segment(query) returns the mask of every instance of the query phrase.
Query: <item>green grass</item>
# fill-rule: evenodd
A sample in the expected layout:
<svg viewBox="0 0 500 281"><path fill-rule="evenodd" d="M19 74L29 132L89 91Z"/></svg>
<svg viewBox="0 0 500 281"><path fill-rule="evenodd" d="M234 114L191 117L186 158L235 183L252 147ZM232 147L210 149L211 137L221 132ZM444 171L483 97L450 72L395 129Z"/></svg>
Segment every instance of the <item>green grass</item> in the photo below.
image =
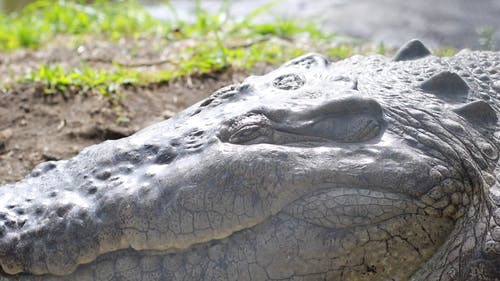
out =
<svg viewBox="0 0 500 281"><path fill-rule="evenodd" d="M116 91L119 86L125 84L132 84L137 83L140 79L140 73L133 70L126 70L116 65L114 70L94 69L85 65L81 68L77 68L70 70L66 70L60 65L50 66L42 65L38 70L27 74L22 80L26 82L42 83L45 85L44 94L64 93L70 90L85 91L94 90L105 96Z"/></svg>
<svg viewBox="0 0 500 281"><path fill-rule="evenodd" d="M200 0L196 0L196 12L194 22L186 22L179 19L169 1L165 1L175 19L169 22L160 21L154 18L134 0L116 1L97 0L90 4L77 1L61 0L57 1L37 0L18 13L7 15L0 13L0 51L6 52L22 48L39 48L59 36L65 44L77 44L88 38L92 40L107 40L112 41L123 38L151 38L153 48L160 49L174 42L181 42L188 39L196 42L196 47L181 48L168 68L157 67L154 71L140 71L136 68L124 66L117 62L110 62L109 66L102 69L92 67L89 63L82 61L79 67L64 67L60 65L40 65L37 70L21 75L16 80L25 83L39 83L44 85L44 93L49 94L72 92L95 92L108 96L119 91L123 84L145 85L167 81L184 76L216 72L230 68L250 70L258 63L278 64L309 51L320 51L335 60L345 59L356 53L370 53L389 54L394 51L389 49L382 43L369 46L369 42L355 41L323 32L314 23L295 20L276 19L267 23L256 23L255 19L267 11L279 1L274 1L250 12L244 19L235 19L229 15L230 1L224 2L216 13L210 13L202 9ZM437 56L452 56L456 51L450 48L436 51ZM484 45L491 45L491 31L483 31Z"/></svg>
<svg viewBox="0 0 500 281"><path fill-rule="evenodd" d="M342 44L330 48L326 51L326 55L333 59L337 59L339 60L344 59L353 55L355 51L353 47L353 46L346 44Z"/></svg>
<svg viewBox="0 0 500 281"><path fill-rule="evenodd" d="M338 38L322 31L314 23L288 19L279 19L266 23L254 21L258 16L269 11L278 1L271 2L249 13L245 18L236 19L229 15L230 1L225 1L217 12L210 13L202 9L200 0L196 1L196 12L194 22L182 21L176 17L175 10L168 1L164 2L176 19L169 22L160 21L154 18L141 6L132 0L111 2L102 0L97 0L92 4L85 5L80 2L61 0L57 1L37 0L18 13L9 15L0 14L0 51L10 51L22 48L39 48L59 36L65 44L77 44L88 38L92 40L107 40L112 41L123 38L149 38L158 49L173 43L188 40L196 42L196 47L181 48L168 68L156 67L154 71L145 71L112 62L103 69L96 68L88 62L82 61L79 67L64 67L60 65L40 65L37 70L21 75L16 80L25 83L36 83L44 85L43 93L50 94L72 92L99 93L107 97L119 91L122 85L127 84L142 86L167 81L185 76L216 72L230 68L249 70L259 63L278 64L309 51L317 51L325 53L333 59L344 59L359 51L355 43L332 44ZM381 44L370 51L379 53L387 52ZM338 37L342 41L346 42L346 37Z"/></svg>
<svg viewBox="0 0 500 281"><path fill-rule="evenodd" d="M496 31L494 28L490 27L485 27L478 30L479 40L481 50L494 51L495 47L495 40L494 36Z"/></svg>
<svg viewBox="0 0 500 281"><path fill-rule="evenodd" d="M71 91L96 92L106 96L116 92L121 85L128 84L143 86L153 83L159 83L190 75L200 75L220 71L230 67L242 69L248 69L259 63L275 64L304 53L299 48L284 48L278 45L261 42L253 45L245 49L239 48L232 49L228 48L219 49L210 45L186 49L185 53L189 55L189 59L180 60L173 69L158 70L153 72L142 72L115 64L111 69L96 69L85 65L79 68L67 69L60 65L41 65L37 71L30 72L19 81L30 83L43 83L45 94L53 94Z"/></svg>
<svg viewBox="0 0 500 281"><path fill-rule="evenodd" d="M139 36L153 39L164 44L187 39L193 40L198 43L196 47L186 47L177 55L178 61L173 62L174 68L160 69L153 72L141 73L133 68L119 66L116 62L111 68L101 69L94 69L84 63L82 68L66 69L59 65L41 65L38 70L25 74L20 81L27 83L36 82L46 85L44 92L48 94L63 92L73 87L82 90L94 90L104 95L114 92L123 84L145 85L174 79L182 76L207 73L229 68L250 69L260 62L277 64L308 51L303 47L296 47L296 42L312 42L326 46L332 41L334 37L321 31L313 23L294 20L285 20L277 19L271 23L254 23L256 17L266 12L277 2L272 2L249 13L246 18L235 20L228 13L230 2L225 2L215 14L201 9L200 1L197 1L196 18L194 22L187 22L177 19L170 22L164 22L154 19L139 5L133 1L120 1L116 2L96 1L88 6L71 1L47 1L39 0L28 6L18 13L10 15L0 15L0 48L6 51L21 48L38 48L58 36L83 37L94 36L99 40L114 40L120 38L135 38ZM337 56L343 58L352 52L346 44ZM169 5L171 11L175 16L175 10Z"/></svg>
<svg viewBox="0 0 500 281"><path fill-rule="evenodd" d="M232 20L228 13L229 4L224 4L218 12L211 14L201 8L200 1L197 1L196 18L195 23L188 23L177 19L170 22L164 22L154 18L140 5L133 1L110 1L98 0L91 4L83 5L77 1L61 0L57 1L39 0L26 7L18 13L8 15L0 13L0 50L6 51L21 48L37 48L59 35L98 35L110 39L139 36L158 36L174 40L186 38L217 37L221 40L231 37L249 38L266 35L293 38L300 34L305 35L314 39L329 37L321 31L313 24L291 20L277 20L272 23L253 24L254 18L265 12L273 3L262 7L252 12L245 18L238 21ZM171 6L171 10L175 15L175 11Z"/></svg>
<svg viewBox="0 0 500 281"><path fill-rule="evenodd" d="M171 26L164 24L150 16L143 8L133 1L118 2L96 1L90 5L84 5L74 1L67 1L61 0L57 1L39 0L27 6L19 12L8 15L0 13L0 50L11 50L19 48L37 48L60 34L68 35L97 34L104 35L109 38L115 39L125 35L130 36L136 36L140 34L151 35L161 35L170 32Z"/></svg>
<svg viewBox="0 0 500 281"><path fill-rule="evenodd" d="M458 51L454 48L450 47L443 47L445 48L440 48L434 51L434 54L437 56L446 57L450 57L456 54L457 52Z"/></svg>

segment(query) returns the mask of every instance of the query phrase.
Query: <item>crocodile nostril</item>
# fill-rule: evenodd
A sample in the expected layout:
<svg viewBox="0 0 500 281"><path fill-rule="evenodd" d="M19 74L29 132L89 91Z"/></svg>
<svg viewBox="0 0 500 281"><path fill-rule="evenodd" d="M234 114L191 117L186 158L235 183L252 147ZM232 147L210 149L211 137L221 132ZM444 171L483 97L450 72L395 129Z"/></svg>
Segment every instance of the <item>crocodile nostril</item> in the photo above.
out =
<svg viewBox="0 0 500 281"><path fill-rule="evenodd" d="M58 217L63 217L74 207L70 204L66 204L66 205L61 206L57 208L56 213Z"/></svg>
<svg viewBox="0 0 500 281"><path fill-rule="evenodd" d="M273 80L273 86L279 89L284 90L295 90L300 88L301 87L305 84L305 79L300 76L296 74L290 73L292 74L288 74L282 75L278 77Z"/></svg>
<svg viewBox="0 0 500 281"><path fill-rule="evenodd" d="M160 150L158 154L155 159L155 163L158 164L168 164L172 162L177 156L176 152L172 149L170 148L167 148Z"/></svg>

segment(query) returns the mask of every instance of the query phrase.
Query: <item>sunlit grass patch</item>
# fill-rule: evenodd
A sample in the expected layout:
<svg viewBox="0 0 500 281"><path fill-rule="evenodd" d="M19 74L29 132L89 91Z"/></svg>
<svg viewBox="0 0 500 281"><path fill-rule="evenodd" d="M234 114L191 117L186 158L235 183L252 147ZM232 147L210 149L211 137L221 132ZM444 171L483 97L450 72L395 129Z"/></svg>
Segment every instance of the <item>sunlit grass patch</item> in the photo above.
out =
<svg viewBox="0 0 500 281"><path fill-rule="evenodd" d="M247 38L269 35L290 38L294 38L301 34L314 39L324 39L329 36L319 30L313 23L291 20L277 19L271 23L254 23L254 18L268 10L273 3L264 6L249 13L245 18L237 20L232 18L229 14L229 4L223 4L217 13L210 13L202 9L199 1L197 1L196 18L194 22L188 22L177 19L170 21L162 21L155 18L143 7L135 1L112 1L98 0L90 4L81 4L77 1L61 0L56 1L38 0L27 6L19 12L7 15L0 13L0 50L11 50L19 48L34 48L39 47L58 35L98 35L103 38L114 39L130 36L156 36L172 40L190 38L216 36L221 40L234 37ZM170 6L171 12L175 14L175 10Z"/></svg>
<svg viewBox="0 0 500 281"><path fill-rule="evenodd" d="M131 84L136 83L141 80L140 73L136 71L115 66L113 70L101 69L94 69L86 65L82 67L68 70L60 65L49 66L47 65L41 65L38 70L29 73L20 81L25 82L41 83L46 86L43 91L46 94L62 93L71 91L83 91L94 90L103 95L115 92L118 87L124 84Z"/></svg>
<svg viewBox="0 0 500 281"><path fill-rule="evenodd" d="M434 51L434 54L437 56L446 57L450 57L456 54L457 52L458 51L454 48L449 47L447 48L440 48Z"/></svg>
<svg viewBox="0 0 500 281"><path fill-rule="evenodd" d="M361 44L349 42L349 38L336 36L323 31L313 22L291 19L276 19L269 22L256 21L257 17L267 12L278 0L249 12L245 18L232 17L229 12L230 1L225 1L217 12L211 13L201 8L201 2L197 0L194 21L184 21L176 17L174 8L166 0L165 5L169 8L174 17L172 21L161 21L152 17L143 7L133 0L125 1L111 1L98 0L86 5L73 1L64 0L54 1L38 0L17 14L0 16L0 49L9 50L20 48L38 48L57 37L66 44L77 44L68 47L77 50L82 42L89 40L112 40L128 38L132 45L129 51L120 50L120 54L131 55L129 59L134 57L134 39L146 40L152 43L145 48L151 48L147 60L152 59L153 65L122 62L121 55L108 58L87 58L74 54L80 61L69 66L53 65L45 63L27 74L18 75L17 81L45 85L43 92L49 94L72 92L96 92L106 96L118 92L123 84L145 86L152 83L159 83L185 76L219 72L228 69L250 70L259 63L275 65L307 52L321 52L335 60L344 59L360 51ZM174 55L167 58L155 58L153 55L167 49ZM166 62L154 65L154 59ZM338 37L341 41L335 43Z"/></svg>
<svg viewBox="0 0 500 281"><path fill-rule="evenodd" d="M305 21L277 19L271 23L254 23L255 18L269 9L275 2L270 3L250 12L246 17L237 19L229 15L229 2L225 2L216 13L210 13L201 8L201 1L196 1L196 16L194 22L188 22L177 19L167 22L160 21L154 18L142 7L134 1L114 2L96 1L90 6L62 0L56 2L39 0L28 6L18 14L1 16L0 37L0 44L4 49L27 48L39 47L57 35L72 36L96 36L96 40L112 40L116 38L133 37L151 38L152 42L163 44L167 48L172 44L189 40L195 44L188 44L179 51L167 67L158 67L151 71L140 71L137 67L122 64L116 61L109 61L110 66L100 69L94 69L95 65L82 61L83 67L65 68L59 65L44 65L22 77L19 81L41 83L46 85L45 93L50 94L65 91L71 86L81 89L92 89L106 96L124 84L144 85L166 81L188 75L194 75L218 71L229 68L250 69L258 63L278 64L307 51L303 43L311 42L326 45L333 39L332 35L321 31L316 25ZM170 6L171 11L175 16L175 10Z"/></svg>
<svg viewBox="0 0 500 281"><path fill-rule="evenodd" d="M116 63L105 69L97 69L85 65L75 68L68 68L61 65L42 65L36 70L30 72L18 81L25 83L40 83L45 85L44 94L50 94L80 91L87 92L92 91L106 96L119 91L121 86L126 85L146 86L153 83L161 83L184 76L199 75L216 72L230 68L249 70L258 63L277 64L285 61L290 58L303 54L303 50L286 44L259 42L244 48L232 48L214 43L196 47L188 47L179 56L179 60L169 62L170 67L151 71L140 71L135 68L120 65Z"/></svg>
<svg viewBox="0 0 500 281"><path fill-rule="evenodd" d="M347 58L351 56L355 53L355 49L352 45L344 44L339 44L341 45L334 46L327 49L326 54L328 56L332 58L332 59L336 59L339 60Z"/></svg>
<svg viewBox="0 0 500 281"><path fill-rule="evenodd" d="M80 4L76 1L69 1L61 0L57 1L39 0L27 6L19 12L7 15L0 13L0 50L10 50L20 48L34 48L39 46L60 34L72 35L93 34L103 34L110 38L117 38L124 35L135 36L139 34L155 35L170 32L170 26L162 23L153 17L137 3L133 1L124 1L113 2L98 0L89 5Z"/></svg>

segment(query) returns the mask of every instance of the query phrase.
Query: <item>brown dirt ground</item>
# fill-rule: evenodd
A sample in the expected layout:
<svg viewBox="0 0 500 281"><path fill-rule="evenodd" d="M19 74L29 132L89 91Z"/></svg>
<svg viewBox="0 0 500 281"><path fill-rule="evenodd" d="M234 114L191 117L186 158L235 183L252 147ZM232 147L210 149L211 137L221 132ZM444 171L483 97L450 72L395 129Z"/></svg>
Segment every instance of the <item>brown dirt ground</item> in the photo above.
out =
<svg viewBox="0 0 500 281"><path fill-rule="evenodd" d="M0 184L12 182L20 180L40 162L51 160L67 159L75 155L85 147L109 139L115 139L127 136L146 126L169 118L176 113L200 100L223 86L241 81L249 74L243 71L229 70L224 72L194 77L189 77L146 87L125 87L120 91L123 95L118 104L98 94L79 91L75 93L48 95L43 93L41 85L12 83L11 89L0 92ZM34 68L41 63L54 63L77 64L82 62L78 58L81 48L70 48L57 45L45 47L41 50L31 51L23 50L0 55L0 76L3 80L12 82L13 73L21 73ZM96 53L109 53L115 48L127 49L117 43L84 46ZM143 61L153 57L158 57L160 53L166 50L159 47L157 52L137 54L137 46L144 43L133 42L136 55L132 60ZM261 73L269 70L270 66L259 66L252 73ZM117 118L125 116L128 122L117 124ZM126 51L123 56L127 58ZM125 47L130 46L124 43Z"/></svg>

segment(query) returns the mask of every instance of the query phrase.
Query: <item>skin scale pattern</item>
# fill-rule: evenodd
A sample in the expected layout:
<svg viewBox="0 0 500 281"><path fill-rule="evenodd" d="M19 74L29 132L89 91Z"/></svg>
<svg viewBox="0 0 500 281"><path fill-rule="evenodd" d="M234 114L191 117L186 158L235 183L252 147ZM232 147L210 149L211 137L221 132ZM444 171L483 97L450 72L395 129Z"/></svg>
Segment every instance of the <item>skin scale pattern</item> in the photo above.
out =
<svg viewBox="0 0 500 281"><path fill-rule="evenodd" d="M150 126L129 137L88 147L73 159L39 164L23 181L0 187L0 280L100 280L489 280L500 280L500 189L497 178L499 138L497 113L499 109L500 81L500 53L463 51L450 58L433 57L419 40L411 40L394 58L357 56L332 64L320 55L310 54L294 59L267 75L250 77L240 84L226 87L167 121Z"/></svg>

